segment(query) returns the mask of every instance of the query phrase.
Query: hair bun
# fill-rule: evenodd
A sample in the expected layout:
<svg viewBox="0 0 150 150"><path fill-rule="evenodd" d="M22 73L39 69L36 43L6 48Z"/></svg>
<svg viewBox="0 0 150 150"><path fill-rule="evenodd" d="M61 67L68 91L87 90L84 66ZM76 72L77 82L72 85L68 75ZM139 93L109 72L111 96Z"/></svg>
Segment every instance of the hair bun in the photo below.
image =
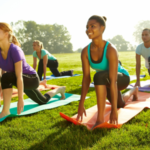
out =
<svg viewBox="0 0 150 150"><path fill-rule="evenodd" d="M106 22L107 20L107 19L104 15L103 18Z"/></svg>

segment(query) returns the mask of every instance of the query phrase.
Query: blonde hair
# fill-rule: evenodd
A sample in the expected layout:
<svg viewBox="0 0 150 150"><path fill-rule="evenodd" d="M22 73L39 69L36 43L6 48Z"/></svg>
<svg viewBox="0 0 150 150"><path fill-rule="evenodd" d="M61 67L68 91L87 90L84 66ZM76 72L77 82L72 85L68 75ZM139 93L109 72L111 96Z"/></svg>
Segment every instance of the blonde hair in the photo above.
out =
<svg viewBox="0 0 150 150"><path fill-rule="evenodd" d="M37 43L41 48L42 49L44 49L43 43L42 42L38 40L34 40L33 43Z"/></svg>
<svg viewBox="0 0 150 150"><path fill-rule="evenodd" d="M6 23L0 22L0 29L4 31L4 32L8 32L9 34L8 38L10 42L11 43L12 43L20 47L21 46L17 39L13 34L13 33L12 29L10 25Z"/></svg>

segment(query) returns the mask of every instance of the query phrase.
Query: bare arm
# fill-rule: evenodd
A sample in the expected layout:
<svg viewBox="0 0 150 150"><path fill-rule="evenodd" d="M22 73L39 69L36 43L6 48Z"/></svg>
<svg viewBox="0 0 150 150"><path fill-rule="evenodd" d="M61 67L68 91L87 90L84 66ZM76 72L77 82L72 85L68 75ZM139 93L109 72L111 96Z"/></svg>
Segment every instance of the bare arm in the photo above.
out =
<svg viewBox="0 0 150 150"><path fill-rule="evenodd" d="M137 54L136 55L136 74L137 80L135 86L140 86L140 76L141 62L141 56Z"/></svg>
<svg viewBox="0 0 150 150"><path fill-rule="evenodd" d="M37 62L37 58L35 57L33 57L33 69L36 70Z"/></svg>
<svg viewBox="0 0 150 150"><path fill-rule="evenodd" d="M0 98L3 98L2 89L1 85L1 81L2 75L7 71L3 71L0 67ZM0 105L1 107L1 103Z"/></svg>
<svg viewBox="0 0 150 150"><path fill-rule="evenodd" d="M46 54L43 58L43 69L44 75L44 79L46 79L46 69L48 61L48 56Z"/></svg>
<svg viewBox="0 0 150 150"><path fill-rule="evenodd" d="M90 75L90 67L88 59L87 50L87 48L84 48L82 51L81 56L82 66L83 74L82 85L81 96L79 105L78 110L77 121L78 119L79 121L80 117L82 122L83 114L83 112L86 116L86 112L84 107L84 103L86 95L88 91L91 80Z"/></svg>
<svg viewBox="0 0 150 150"><path fill-rule="evenodd" d="M110 121L111 123L115 123L116 120L116 122L118 121L117 106L118 93L117 90L118 92L117 87L117 80L118 64L118 55L116 49L115 49L112 47L110 45L107 51L107 58L109 62L109 73L110 87L111 103L112 107L111 108L111 112L112 116L110 116Z"/></svg>
<svg viewBox="0 0 150 150"><path fill-rule="evenodd" d="M24 107L23 100L23 90L24 92L23 86L25 85L23 85L22 70L22 61L18 61L20 62L15 63L15 72L17 80L18 95L18 111L17 109L18 114L22 113L20 112L23 111L23 105Z"/></svg>
<svg viewBox="0 0 150 150"><path fill-rule="evenodd" d="M83 74L82 85L81 98L80 102L83 103L84 103L85 98L88 91L91 80L90 75L90 67L88 59L87 50L87 48L83 49L83 50L81 54L82 68Z"/></svg>

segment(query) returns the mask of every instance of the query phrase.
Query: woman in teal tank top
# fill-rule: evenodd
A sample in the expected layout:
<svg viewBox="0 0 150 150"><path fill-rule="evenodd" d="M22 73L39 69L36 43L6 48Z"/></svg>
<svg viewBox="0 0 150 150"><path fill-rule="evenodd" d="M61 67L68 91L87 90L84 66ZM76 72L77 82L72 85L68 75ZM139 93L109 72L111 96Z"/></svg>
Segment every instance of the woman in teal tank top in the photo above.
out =
<svg viewBox="0 0 150 150"><path fill-rule="evenodd" d="M117 108L125 107L124 106L126 101L133 95L133 100L137 100L137 97L138 87L135 87L133 90L129 91L122 96L121 91L122 90L126 88L129 84L130 81L129 74L121 65L118 60L118 56L117 51L112 45L112 44L107 41L103 40L102 36L105 29L106 23L106 17L95 16L91 16L93 17L90 17L87 23L87 28L86 32L90 40L92 38L92 42L82 50L81 56L83 72L82 89L80 103L79 103L77 119L78 121L81 117L82 122L83 112L86 116L86 110L85 112L84 105L85 97L88 91L91 80L90 73L90 67L91 67L96 70L96 74L94 76L94 82L97 99L98 111L97 121L96 122L92 129L96 126L106 121L104 119L105 106L106 96L110 102L112 106L111 105L110 123L114 124L118 124L118 117Z"/></svg>
<svg viewBox="0 0 150 150"><path fill-rule="evenodd" d="M58 62L56 58L46 50L44 49L43 44L43 43L37 40L36 39L33 43L33 50L34 48L33 57L33 67L36 71L37 61L37 57L39 60L38 70L37 72L40 79L41 81L42 79L42 76L44 72L44 77L43 79L46 79L46 68L48 67L53 74L53 75L57 77L60 76L73 76L73 70L66 71L60 72L59 72L57 68L58 68Z"/></svg>

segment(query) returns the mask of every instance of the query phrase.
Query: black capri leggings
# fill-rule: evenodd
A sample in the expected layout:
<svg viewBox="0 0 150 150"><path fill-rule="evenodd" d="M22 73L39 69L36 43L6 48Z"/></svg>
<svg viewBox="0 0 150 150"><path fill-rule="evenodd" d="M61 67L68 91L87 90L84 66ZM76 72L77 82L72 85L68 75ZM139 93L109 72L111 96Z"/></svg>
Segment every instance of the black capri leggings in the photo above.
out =
<svg viewBox="0 0 150 150"><path fill-rule="evenodd" d="M39 85L39 78L37 74L33 74L31 75L27 74L23 74L24 91L25 94L35 102L39 104L40 105L45 104L49 101L51 97L48 94L42 95L40 91L37 89ZM14 72L8 73L9 72L2 74L1 83L2 89L12 88L12 86L16 86L17 88L17 80L16 76Z"/></svg>
<svg viewBox="0 0 150 150"><path fill-rule="evenodd" d="M121 108L125 106L125 103L122 97L121 90L125 89L129 84L130 82L130 77L122 73L119 73L118 71L117 80L118 93L117 108ZM97 72L94 76L94 84L97 85L106 85L107 91L107 97L111 104L110 86L109 77L109 72L107 71L100 71L102 72Z"/></svg>
<svg viewBox="0 0 150 150"><path fill-rule="evenodd" d="M54 76L58 77L59 76L66 76L67 75L72 76L72 71L71 70L67 71L59 72L57 68L58 68L58 61L56 60L48 60L47 66L54 75ZM43 68L43 59L40 59L38 69L38 73L40 80L42 80Z"/></svg>

